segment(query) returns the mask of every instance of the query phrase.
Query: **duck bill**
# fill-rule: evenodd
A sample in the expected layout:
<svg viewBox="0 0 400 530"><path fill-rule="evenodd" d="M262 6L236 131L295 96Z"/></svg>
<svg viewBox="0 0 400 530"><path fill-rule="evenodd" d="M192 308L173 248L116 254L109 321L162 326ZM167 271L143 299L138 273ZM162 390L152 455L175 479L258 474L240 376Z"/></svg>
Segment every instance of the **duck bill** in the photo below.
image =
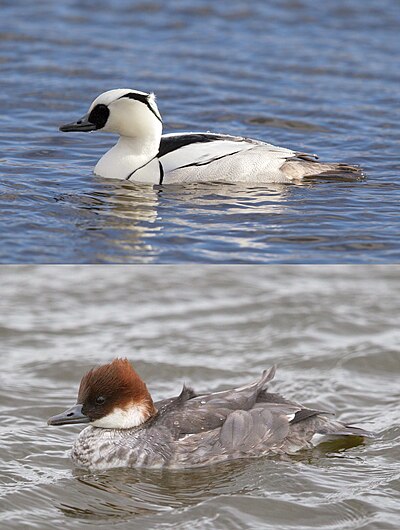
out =
<svg viewBox="0 0 400 530"><path fill-rule="evenodd" d="M96 125L88 121L87 117L85 116L75 122L68 123L60 126L59 130L63 132L87 132L96 130Z"/></svg>
<svg viewBox="0 0 400 530"><path fill-rule="evenodd" d="M74 424L89 423L90 419L82 413L82 404L77 404L62 413L54 416L47 420L48 425L57 425Z"/></svg>

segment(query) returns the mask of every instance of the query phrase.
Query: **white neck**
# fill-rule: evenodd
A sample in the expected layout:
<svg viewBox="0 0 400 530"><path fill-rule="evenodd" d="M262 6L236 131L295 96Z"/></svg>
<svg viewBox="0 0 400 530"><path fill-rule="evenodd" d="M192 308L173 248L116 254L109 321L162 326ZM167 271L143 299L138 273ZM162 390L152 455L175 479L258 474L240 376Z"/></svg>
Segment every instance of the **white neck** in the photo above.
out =
<svg viewBox="0 0 400 530"><path fill-rule="evenodd" d="M155 158L159 150L162 129L160 123L160 127L155 128L144 135L134 137L120 136L117 144L104 155L98 162L94 170L95 174L107 178L125 179L131 174ZM146 166L146 171L137 171L131 180L135 181L153 183L158 183L159 179L158 160L156 164L151 164L151 168Z"/></svg>
<svg viewBox="0 0 400 530"><path fill-rule="evenodd" d="M139 426L149 419L150 415L147 405L142 403L133 405L125 409L115 407L112 412L102 418L91 422L91 425L102 428L115 429L127 429Z"/></svg>

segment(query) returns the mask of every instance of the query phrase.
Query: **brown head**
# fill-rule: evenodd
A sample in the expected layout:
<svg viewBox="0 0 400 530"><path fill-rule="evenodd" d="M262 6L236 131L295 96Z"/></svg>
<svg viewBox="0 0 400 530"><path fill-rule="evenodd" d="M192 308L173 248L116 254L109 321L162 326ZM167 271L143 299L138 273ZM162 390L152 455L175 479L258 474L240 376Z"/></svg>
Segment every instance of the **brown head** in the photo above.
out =
<svg viewBox="0 0 400 530"><path fill-rule="evenodd" d="M105 428L130 428L135 427L143 423L157 412L146 386L127 359L115 359L110 363L94 368L84 375L81 381L78 396L77 405L61 414L48 419L48 423L52 425L59 425L71 423L86 423L90 422L93 426Z"/></svg>

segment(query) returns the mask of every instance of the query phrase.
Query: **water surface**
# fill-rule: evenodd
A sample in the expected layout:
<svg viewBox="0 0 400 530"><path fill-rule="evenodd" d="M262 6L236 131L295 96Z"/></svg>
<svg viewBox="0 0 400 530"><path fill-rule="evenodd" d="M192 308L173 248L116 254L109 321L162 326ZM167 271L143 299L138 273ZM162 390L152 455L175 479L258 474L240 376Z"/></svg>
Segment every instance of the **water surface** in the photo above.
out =
<svg viewBox="0 0 400 530"><path fill-rule="evenodd" d="M400 485L399 339L398 316L400 311L398 272L396 268L312 267L77 267L1 268L0 345L2 368L0 375L0 527L9 529L30 528L90 528L157 529L229 528L319 530L398 530ZM46 418L74 404L80 379L85 371L116 356L128 356L148 385L154 399L175 395L184 381L200 391L226 388L257 378L263 369L276 363L279 369L271 388L309 406L336 411L340 420L357 423L378 433L378 437L363 444L334 445L300 453L286 460L264 458L187 472L122 470L96 473L75 470L67 455L80 426L47 427Z"/></svg>
<svg viewBox="0 0 400 530"><path fill-rule="evenodd" d="M0 263L179 263L183 262L226 263L387 263L400 262L398 154L400 123L398 99L400 41L398 37L400 3L389 0L326 2L304 0L237 2L161 2L46 0L34 2L2 1L0 23L0 50L2 117L0 136L2 162L0 181ZM302 151L318 153L322 160L362 164L368 178L363 181L321 180L298 186L189 185L153 188L97 178L91 172L97 160L115 141L115 137L103 134L59 134L58 125L82 116L94 96L113 87L127 87L156 92L166 131L209 130L253 137Z"/></svg>

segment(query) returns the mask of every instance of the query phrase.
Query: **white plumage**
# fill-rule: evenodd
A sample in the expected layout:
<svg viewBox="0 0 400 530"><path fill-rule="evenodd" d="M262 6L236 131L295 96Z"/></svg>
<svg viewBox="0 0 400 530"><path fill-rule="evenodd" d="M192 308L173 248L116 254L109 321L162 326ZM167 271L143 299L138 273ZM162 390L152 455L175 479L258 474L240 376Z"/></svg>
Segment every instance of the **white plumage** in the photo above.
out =
<svg viewBox="0 0 400 530"><path fill-rule="evenodd" d="M162 120L156 104L154 95L130 89L115 89L103 93L94 100L85 116L76 122L60 126L61 132L101 130L118 134L120 137L116 145L105 154L96 164L94 172L101 177L121 179L151 184L213 181L267 183L286 183L298 181L306 177L324 174L343 173L361 174L358 168L345 164L329 164L316 162L317 156L298 152L249 138L202 132L176 133L162 135Z"/></svg>

